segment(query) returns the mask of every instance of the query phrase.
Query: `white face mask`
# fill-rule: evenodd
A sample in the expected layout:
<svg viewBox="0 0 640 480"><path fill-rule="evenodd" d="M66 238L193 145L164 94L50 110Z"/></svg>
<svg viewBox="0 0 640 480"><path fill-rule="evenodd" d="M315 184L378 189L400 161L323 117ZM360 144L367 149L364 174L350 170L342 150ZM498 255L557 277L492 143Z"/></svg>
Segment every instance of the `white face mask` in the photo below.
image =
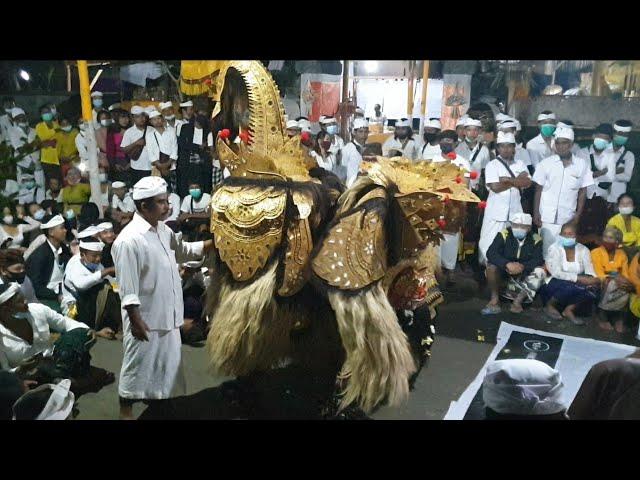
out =
<svg viewBox="0 0 640 480"><path fill-rule="evenodd" d="M14 220L14 217L11 215L5 215L3 218L3 222L6 224L12 224Z"/></svg>
<svg viewBox="0 0 640 480"><path fill-rule="evenodd" d="M110 119L104 119L100 121L100 124L104 127L108 127L112 125L112 120Z"/></svg>
<svg viewBox="0 0 640 480"><path fill-rule="evenodd" d="M100 173L99 175L99 179L101 183L104 183L108 181L108 178L106 173Z"/></svg>
<svg viewBox="0 0 640 480"><path fill-rule="evenodd" d="M73 127L71 126L64 126L66 127L61 127L62 130L66 132L70 132L71 131Z"/></svg>
<svg viewBox="0 0 640 480"><path fill-rule="evenodd" d="M175 115L170 115L168 116L164 116L164 117L167 121L171 121L175 119Z"/></svg>
<svg viewBox="0 0 640 480"><path fill-rule="evenodd" d="M45 210L41 209L37 211L36 211L33 216L35 220L37 220L39 221L43 219L46 214Z"/></svg>
<svg viewBox="0 0 640 480"><path fill-rule="evenodd" d="M634 209L634 207L620 207L619 209L619 213L623 215L630 215L633 213Z"/></svg>

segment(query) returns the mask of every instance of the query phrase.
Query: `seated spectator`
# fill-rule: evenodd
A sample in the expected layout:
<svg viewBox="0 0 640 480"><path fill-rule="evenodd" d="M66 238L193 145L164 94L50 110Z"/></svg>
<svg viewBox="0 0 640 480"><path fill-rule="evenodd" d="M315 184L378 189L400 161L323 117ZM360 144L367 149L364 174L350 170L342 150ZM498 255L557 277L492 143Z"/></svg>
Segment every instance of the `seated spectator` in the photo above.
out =
<svg viewBox="0 0 640 480"><path fill-rule="evenodd" d="M4 249L0 251L0 284L16 283L20 285L22 294L28 303L38 303L34 289L30 279L26 276L25 261L21 252L15 249Z"/></svg>
<svg viewBox="0 0 640 480"><path fill-rule="evenodd" d="M13 406L12 415L12 420L65 420L75 418L78 412L75 406L75 396L71 389L71 381L68 379L64 379L56 384L49 383L41 385L24 393L16 402Z"/></svg>
<svg viewBox="0 0 640 480"><path fill-rule="evenodd" d="M633 215L634 209L635 208L633 198L629 195L625 193L618 198L617 204L619 213L610 218L607 225L618 228L623 234L622 246L629 259L632 259L640 249L640 218Z"/></svg>
<svg viewBox="0 0 640 480"><path fill-rule="evenodd" d="M92 236L97 234L97 227L89 227L80 233L79 255L74 255L66 265L63 286L63 310L68 316L84 323L96 331L98 336L109 339L115 339L115 333L121 330L122 321L119 296L113 291L111 284L105 277L115 275L115 267L104 268L100 262L104 243Z"/></svg>
<svg viewBox="0 0 640 480"><path fill-rule="evenodd" d="M593 366L585 378L568 411L568 415L571 420L640 420L640 359L637 352L625 358L602 361Z"/></svg>
<svg viewBox="0 0 640 480"><path fill-rule="evenodd" d="M113 224L109 222L104 222L97 225L96 228L97 236L100 241L104 243L104 247L102 251L102 257L101 262L104 268L108 268L115 267L111 253L111 249L116 237ZM113 277L115 277L114 273Z"/></svg>
<svg viewBox="0 0 640 480"><path fill-rule="evenodd" d="M49 188L45 194L45 200L53 200L59 203L63 203L62 196L62 190L59 178L52 177L49 181Z"/></svg>
<svg viewBox="0 0 640 480"><path fill-rule="evenodd" d="M167 219L166 217L165 222L171 228L176 223L180 214L181 205L181 201L179 196L172 190L174 190L170 184L167 185L168 200L170 208Z"/></svg>
<svg viewBox="0 0 640 480"><path fill-rule="evenodd" d="M600 284L600 280L596 275L588 248L576 242L576 227L568 222L561 227L559 242L550 246L546 262L546 268L551 276L547 284L542 286L540 290L545 307L544 311L551 319L558 320L566 318L576 325L584 325L585 321L575 316L577 312L591 315L593 302L597 297Z"/></svg>
<svg viewBox="0 0 640 480"><path fill-rule="evenodd" d="M640 252L634 256L634 257L629 266L628 273L628 277L634 286L634 291L631 293L629 306L632 314L636 320L640 319ZM640 332L637 337L640 341Z"/></svg>
<svg viewBox="0 0 640 480"><path fill-rule="evenodd" d="M0 248L21 248L25 238L25 234L35 230L40 226L40 222L35 220L28 215L19 214L17 210L22 206L17 206L13 211L10 207L3 208L3 214L0 225Z"/></svg>
<svg viewBox="0 0 640 480"><path fill-rule="evenodd" d="M45 217L44 222L40 228L45 231L46 241L37 248L28 258L26 262L26 271L33 284L36 296L38 300L56 311L60 311L61 290L65 267L72 254L65 242L67 229L63 218L59 215L52 218Z"/></svg>
<svg viewBox="0 0 640 480"><path fill-rule="evenodd" d="M202 318L203 308L203 295L206 289L206 281L202 269L203 261L194 261L182 264L179 270L182 280L182 284L184 303L184 324L181 328L181 335L184 343L190 344L205 340L207 335L205 334L206 324Z"/></svg>
<svg viewBox="0 0 640 480"><path fill-rule="evenodd" d="M69 169L66 177L67 185L61 190L62 200L64 204L64 211L67 212L71 209L76 216L80 213L82 206L90 200L91 194L91 189L89 184L84 183L80 183L81 179L81 173L79 169L75 167Z"/></svg>
<svg viewBox="0 0 640 480"><path fill-rule="evenodd" d="M629 302L630 293L636 291L633 283L629 280L627 255L620 247L622 240L622 232L615 227L606 227L603 234L601 246L592 250L591 255L593 265L596 275L602 280L602 295L598 305L597 311L599 326L604 330L612 330L611 322L612 318L615 323L615 330L620 333L625 332L624 318Z"/></svg>
<svg viewBox="0 0 640 480"><path fill-rule="evenodd" d="M45 199L45 191L43 187L37 184L33 175L25 173L23 173L21 177L21 182L19 187L19 191L17 199L19 204L40 203Z"/></svg>
<svg viewBox="0 0 640 480"><path fill-rule="evenodd" d="M123 226L127 224L132 219L135 212L135 205L131 197L130 193L126 191L126 186L124 182L117 181L112 183L111 187L113 192L111 207L111 217L114 221Z"/></svg>
<svg viewBox="0 0 640 480"><path fill-rule="evenodd" d="M483 314L495 314L501 311L499 300L499 291L503 280L507 280L515 294L510 310L514 313L519 313L523 311L522 302L526 300L531 302L540 286L544 273L541 268L544 264L542 253L542 242L541 237L531 231L532 221L531 215L522 213L513 214L510 220L511 226L497 234L487 253L488 261L486 271L487 278L491 292L491 300L482 311Z"/></svg>
<svg viewBox="0 0 640 480"><path fill-rule="evenodd" d="M181 213L178 219L184 232L186 233L199 232L205 231L209 222L209 206L211 201L211 197L208 193L203 193L199 183L193 182L189 184L189 194L182 200Z"/></svg>
<svg viewBox="0 0 640 480"><path fill-rule="evenodd" d="M562 397L564 385L560 373L543 362L533 359L507 359L494 361L488 365L482 387L483 400L486 408L486 418L492 420L566 420L566 408L562 401Z"/></svg>
<svg viewBox="0 0 640 480"><path fill-rule="evenodd" d="M92 202L88 202L83 205L77 218L78 225L78 230L83 230L87 227L97 222L100 216L99 208L96 204Z"/></svg>

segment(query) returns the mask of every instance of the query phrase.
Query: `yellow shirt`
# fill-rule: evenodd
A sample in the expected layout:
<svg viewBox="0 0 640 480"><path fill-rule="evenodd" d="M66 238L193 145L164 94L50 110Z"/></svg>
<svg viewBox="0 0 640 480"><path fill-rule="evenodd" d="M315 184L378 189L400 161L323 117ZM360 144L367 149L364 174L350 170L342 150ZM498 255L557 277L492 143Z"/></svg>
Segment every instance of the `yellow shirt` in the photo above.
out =
<svg viewBox="0 0 640 480"><path fill-rule="evenodd" d="M83 205L87 203L90 199L91 193L91 189L89 184L79 183L73 186L67 186L62 189L62 199L64 203L64 210L72 209L78 216Z"/></svg>
<svg viewBox="0 0 640 480"><path fill-rule="evenodd" d="M615 252L613 260L610 260L608 251L604 247L600 246L591 251L591 256L593 265L596 275L600 278L604 278L614 272L626 278L629 278L628 265L628 259L626 254L622 249L618 248Z"/></svg>
<svg viewBox="0 0 640 480"><path fill-rule="evenodd" d="M76 137L79 133L78 129L73 129L69 132L65 132L61 130L56 133L57 145L57 149L59 158L72 158L78 156L78 151L75 142Z"/></svg>
<svg viewBox="0 0 640 480"><path fill-rule="evenodd" d="M623 241L622 243L624 247L640 246L640 218L631 215L631 227L629 231L626 230L625 222L621 214L617 214L609 219L607 226L613 226L621 230L623 234Z"/></svg>
<svg viewBox="0 0 640 480"><path fill-rule="evenodd" d="M40 140L45 141L55 139L59 126L57 122L52 122L52 129L43 121L36 125L35 130L37 136ZM41 155L40 159L41 163L59 165L59 159L57 147L43 147L41 150Z"/></svg>

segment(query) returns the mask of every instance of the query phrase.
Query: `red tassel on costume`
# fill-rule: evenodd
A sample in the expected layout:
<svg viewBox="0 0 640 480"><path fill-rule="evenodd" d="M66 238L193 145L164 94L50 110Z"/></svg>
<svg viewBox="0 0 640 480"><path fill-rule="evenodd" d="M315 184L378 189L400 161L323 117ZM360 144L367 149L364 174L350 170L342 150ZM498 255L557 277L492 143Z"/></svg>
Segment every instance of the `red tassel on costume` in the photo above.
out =
<svg viewBox="0 0 640 480"><path fill-rule="evenodd" d="M446 154L445 157L451 160L455 160L457 157L455 151L453 151Z"/></svg>
<svg viewBox="0 0 640 480"><path fill-rule="evenodd" d="M309 141L311 137L309 132L305 131L301 133L300 137L302 142L305 143Z"/></svg>
<svg viewBox="0 0 640 480"><path fill-rule="evenodd" d="M474 180L478 178L478 172L476 171L471 171L469 175L470 177L470 179Z"/></svg>
<svg viewBox="0 0 640 480"><path fill-rule="evenodd" d="M239 138L246 144L250 143L249 142L250 136L249 132L245 130L246 131L241 131L239 134Z"/></svg>
<svg viewBox="0 0 640 480"><path fill-rule="evenodd" d="M231 133L229 129L222 129L219 133L219 137L223 139L227 139L230 137Z"/></svg>
<svg viewBox="0 0 640 480"><path fill-rule="evenodd" d="M446 220L445 220L441 218L441 219L438 220L437 223L441 230L445 228L447 224Z"/></svg>
<svg viewBox="0 0 640 480"><path fill-rule="evenodd" d="M459 176L458 175L455 179L455 182L459 184L462 183L462 178Z"/></svg>
<svg viewBox="0 0 640 480"><path fill-rule="evenodd" d="M481 209L485 209L487 205L487 202L485 201L480 201L478 204L478 208Z"/></svg>

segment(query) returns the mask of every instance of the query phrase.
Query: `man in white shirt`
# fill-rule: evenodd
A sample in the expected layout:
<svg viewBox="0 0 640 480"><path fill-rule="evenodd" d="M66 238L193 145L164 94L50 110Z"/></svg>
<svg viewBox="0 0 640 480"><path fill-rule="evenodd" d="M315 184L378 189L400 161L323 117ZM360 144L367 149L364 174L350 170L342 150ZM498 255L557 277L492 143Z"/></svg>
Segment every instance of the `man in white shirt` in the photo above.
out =
<svg viewBox="0 0 640 480"><path fill-rule="evenodd" d="M184 394L186 388L181 362L181 345L180 328L184 322L182 284L178 269L178 262L198 260L213 246L212 241L185 243L160 220L167 217L169 207L167 199L166 183L161 177L145 177L134 186L133 195L137 211L133 219L123 230L114 243L113 252L122 307L124 337L123 341L124 353L119 385L120 407L120 419L132 419L132 406L135 401L165 399L175 394Z"/></svg>
<svg viewBox="0 0 640 480"><path fill-rule="evenodd" d="M12 109L13 126L9 128L9 143L16 150L28 144L33 144L37 138L35 130L29 126L26 115L23 109L19 108ZM36 181L40 186L45 186L44 173L40 161L40 150L37 149L17 162L17 180L20 185L23 174L30 174L34 176Z"/></svg>
<svg viewBox="0 0 640 480"><path fill-rule="evenodd" d="M301 128L299 124L296 120L288 120L286 123L286 133L289 138L291 138L301 133Z"/></svg>
<svg viewBox="0 0 640 480"><path fill-rule="evenodd" d="M136 105L132 107L131 112L134 124L124 132L120 146L127 155L132 155L137 156L139 151L139 155L137 159L131 158L131 168L130 172L131 178L131 184L135 184L138 180L151 174L151 161L149 155L149 147L146 141L147 125L147 116L145 110L141 107Z"/></svg>
<svg viewBox="0 0 640 480"><path fill-rule="evenodd" d="M527 142L526 148L530 155L532 165L534 169L538 167L536 166L544 159L550 157L555 153L554 151L552 142L554 133L556 128L556 117L553 112L546 110L538 114L537 121L540 132L537 136Z"/></svg>
<svg viewBox="0 0 640 480"><path fill-rule="evenodd" d="M135 205L130 195L126 190L126 184L120 181L116 181L111 184L113 196L112 194L111 216L115 221L121 224L125 224L132 218L135 211Z"/></svg>
<svg viewBox="0 0 640 480"><path fill-rule="evenodd" d="M419 155L419 151L416 141L413 137L413 133L408 119L402 119L396 122L394 136L389 138L382 146L382 152L384 157L392 157L401 156L413 160L417 159Z"/></svg>
<svg viewBox="0 0 640 480"><path fill-rule="evenodd" d="M151 165L159 170L164 179L175 188L175 176L176 164L178 156L178 148L177 137L175 129L166 125L166 121L160 113L155 109L149 113L149 122L153 128L149 128L147 132L147 143Z"/></svg>
<svg viewBox="0 0 640 480"><path fill-rule="evenodd" d="M209 212L211 197L208 193L203 193L201 186L197 182L192 182L189 186L189 194L183 199L178 220L181 224L183 229L186 233L197 231L198 232L207 231L201 227L207 227L209 222Z"/></svg>
<svg viewBox="0 0 640 480"><path fill-rule="evenodd" d="M477 189L479 182L479 176L491 159L490 153L487 147L482 144L479 140L480 129L482 125L480 120L469 118L465 122L465 140L458 145L455 152L469 161L472 170L478 172L478 178L471 180L470 185L472 189Z"/></svg>
<svg viewBox="0 0 640 480"><path fill-rule="evenodd" d="M519 123L513 119L510 118L504 121L497 125L498 132L511 133L515 137L517 133L521 128ZM531 160L529 152L524 148L522 147L522 143L518 144L516 139L515 152L514 160L519 161L528 168L531 166Z"/></svg>
<svg viewBox="0 0 640 480"><path fill-rule="evenodd" d="M349 187L354 183L359 172L365 145L369 134L369 125L367 121L362 119L356 119L353 124L352 134L353 134L352 141L345 145L341 153L341 163L346 169L346 186Z"/></svg>
<svg viewBox="0 0 640 480"><path fill-rule="evenodd" d="M326 116L320 120L320 124L322 128L331 136L332 144L329 151L335 155L345 146L344 141L338 134L338 126L337 121L334 117L330 116Z"/></svg>
<svg viewBox="0 0 640 480"><path fill-rule="evenodd" d="M577 225L584 208L587 187L593 184L593 179L587 162L582 158L571 153L574 137L573 130L562 128L555 131L555 146L557 153L541 161L536 168L533 179L536 184L533 215L535 224L540 228L540 234L543 239L543 249L545 257L550 246L555 243L563 224L571 222Z"/></svg>
<svg viewBox="0 0 640 480"><path fill-rule="evenodd" d="M159 105L159 110L166 122L167 126L171 127L177 130L177 124L180 123L176 118L172 102L169 101L165 102L161 102Z"/></svg>
<svg viewBox="0 0 640 480"><path fill-rule="evenodd" d="M625 147L628 140L632 127L632 123L627 120L618 120L613 124L614 133L611 150L613 153L615 161L615 174L607 200L610 204L617 205L618 199L622 194L626 193L628 184L631 180L635 163L635 157L633 153Z"/></svg>
<svg viewBox="0 0 640 480"><path fill-rule="evenodd" d="M593 143L589 147L581 149L579 154L587 163L590 167L592 176L594 180L594 184L588 187L586 193L587 198L583 214L578 229L578 233L583 244L596 243L600 239L609 217L607 200L612 181L615 175L615 157L612 151L608 148L612 140L613 130L611 124L601 124L594 130Z"/></svg>
<svg viewBox="0 0 640 480"><path fill-rule="evenodd" d="M498 155L496 159L490 161L485 170L486 185L489 192L478 245L479 251L479 261L481 265L486 264L486 253L498 233L504 229L512 215L522 212L521 199L521 189L528 188L531 184L531 178L525 165L520 161L515 159L515 138L513 134L498 131L497 144Z"/></svg>
<svg viewBox="0 0 640 480"><path fill-rule="evenodd" d="M423 139L424 143L420 148L420 152L417 158L424 160L430 160L435 156L441 154L440 146L438 136L441 130L441 123L439 119L431 119L427 120L425 119L423 130Z"/></svg>
<svg viewBox="0 0 640 480"><path fill-rule="evenodd" d="M464 142L465 138L465 124L467 120L469 117L465 114L456 121L455 130L455 131L457 135L457 143L459 144Z"/></svg>
<svg viewBox="0 0 640 480"><path fill-rule="evenodd" d="M44 187L37 185L33 175L24 173L21 177L21 183L19 188L18 199L19 204L40 203L45 200L45 191Z"/></svg>
<svg viewBox="0 0 640 480"><path fill-rule="evenodd" d="M181 200L178 194L174 192L168 184L168 199L170 207L168 216L164 223L177 221L180 214L181 206Z"/></svg>

